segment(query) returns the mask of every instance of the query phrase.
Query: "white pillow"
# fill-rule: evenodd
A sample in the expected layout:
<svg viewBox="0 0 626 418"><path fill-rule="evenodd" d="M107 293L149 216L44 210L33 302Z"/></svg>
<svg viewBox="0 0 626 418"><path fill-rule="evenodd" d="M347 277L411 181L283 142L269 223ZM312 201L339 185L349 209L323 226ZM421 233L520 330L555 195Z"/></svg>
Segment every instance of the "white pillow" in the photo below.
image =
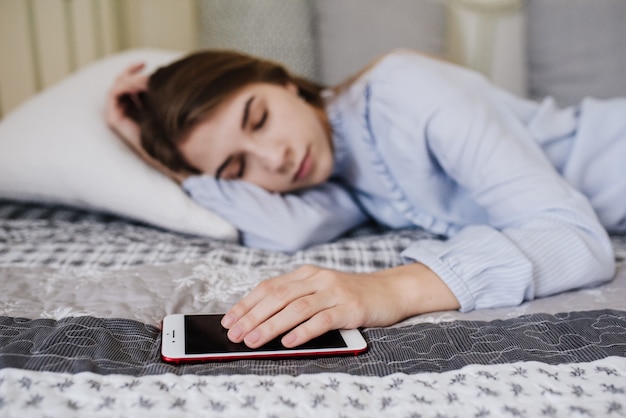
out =
<svg viewBox="0 0 626 418"><path fill-rule="evenodd" d="M181 52L145 49L125 51L98 61L73 74L24 103L0 121L0 198L29 201L52 202L100 210L124 216L176 231L232 240L237 237L237 230L228 222L193 202L179 186L141 160L107 127L104 116L106 95L117 74L132 63L144 61L147 66L145 71L151 71L180 57Z"/></svg>

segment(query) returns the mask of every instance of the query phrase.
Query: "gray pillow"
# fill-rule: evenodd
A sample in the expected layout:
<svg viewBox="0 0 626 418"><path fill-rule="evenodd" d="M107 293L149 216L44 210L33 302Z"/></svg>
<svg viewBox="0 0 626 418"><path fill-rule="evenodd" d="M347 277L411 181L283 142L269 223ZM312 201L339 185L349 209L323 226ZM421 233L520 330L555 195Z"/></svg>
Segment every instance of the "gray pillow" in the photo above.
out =
<svg viewBox="0 0 626 418"><path fill-rule="evenodd" d="M529 95L536 100L548 95L553 96L560 105L568 105L577 103L585 96L604 98L619 96L626 96L626 0L527 0L529 77Z"/></svg>
<svg viewBox="0 0 626 418"><path fill-rule="evenodd" d="M315 15L315 25L318 44L321 79L325 84L334 84L340 82L357 71L375 58L395 48L410 48L433 54L441 55L444 48L445 30L445 7L443 2L427 0L313 0L313 8Z"/></svg>
<svg viewBox="0 0 626 418"><path fill-rule="evenodd" d="M207 48L234 49L283 63L290 71L314 80L318 80L318 68L316 64L315 49L313 36L309 0L201 0L200 5L200 46Z"/></svg>

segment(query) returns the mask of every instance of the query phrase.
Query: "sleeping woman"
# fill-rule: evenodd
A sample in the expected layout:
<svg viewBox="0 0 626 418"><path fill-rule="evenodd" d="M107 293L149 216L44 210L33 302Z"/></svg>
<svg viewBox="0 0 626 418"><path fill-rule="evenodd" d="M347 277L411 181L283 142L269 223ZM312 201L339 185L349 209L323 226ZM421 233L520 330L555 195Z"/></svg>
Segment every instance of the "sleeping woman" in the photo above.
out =
<svg viewBox="0 0 626 418"><path fill-rule="evenodd" d="M558 108L550 98L538 104L507 93L473 71L410 51L396 51L383 57L338 87L324 88L290 73L278 64L231 51L200 51L145 76L141 63L130 67L118 77L108 96L107 120L111 128L150 163L179 183L194 200L237 226L244 245L288 252L331 240L370 219L392 228L421 227L447 239L417 240L402 251L403 266L367 273L350 273L309 266L263 281L224 315L222 322L231 340L256 348L286 331L281 343L291 348L332 329L391 325L415 314L452 309L463 311L516 305L528 300L611 280L615 269L613 250L607 232L626 233L626 99L601 101L586 99L578 107Z"/></svg>

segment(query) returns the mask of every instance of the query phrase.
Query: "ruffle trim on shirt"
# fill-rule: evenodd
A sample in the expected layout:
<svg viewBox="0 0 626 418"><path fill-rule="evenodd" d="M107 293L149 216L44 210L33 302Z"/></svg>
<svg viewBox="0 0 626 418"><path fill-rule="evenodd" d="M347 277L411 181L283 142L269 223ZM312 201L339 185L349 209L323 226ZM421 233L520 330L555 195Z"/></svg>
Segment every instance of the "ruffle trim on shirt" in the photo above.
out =
<svg viewBox="0 0 626 418"><path fill-rule="evenodd" d="M332 130L331 134L331 138L333 149L333 166L331 174L331 177L341 177L341 174L344 173L347 167L349 154L348 146L346 142L346 136L342 121L342 117L338 102L333 92L329 90L323 90L322 95L326 102L326 113Z"/></svg>
<svg viewBox="0 0 626 418"><path fill-rule="evenodd" d="M441 220L420 208L414 206L408 198L393 176L391 171L382 158L377 150L370 119L371 97L371 86L367 84L364 90L364 99L361 111L361 117L364 142L369 146L370 155L372 164L390 193L390 202L399 213L412 223L433 233L447 236L451 235L459 230L457 226Z"/></svg>

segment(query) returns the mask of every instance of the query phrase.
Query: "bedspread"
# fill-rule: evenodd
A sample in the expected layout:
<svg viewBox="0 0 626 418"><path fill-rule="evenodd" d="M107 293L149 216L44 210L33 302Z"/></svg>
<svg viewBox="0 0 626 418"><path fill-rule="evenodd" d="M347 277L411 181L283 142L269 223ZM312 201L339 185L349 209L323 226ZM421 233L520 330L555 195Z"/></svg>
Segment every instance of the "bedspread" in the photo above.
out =
<svg viewBox="0 0 626 418"><path fill-rule="evenodd" d="M365 354L314 359L248 360L175 366L160 361L160 320L168 313L223 312L259 281L307 263L348 271L371 271L401 264L400 251L412 240L433 237L419 228L394 231L371 225L358 229L339 240L289 255L246 248L232 243L173 233L117 217L63 207L0 201L0 416L229 416L316 416L525 417L626 416L626 236L612 237L619 269L614 281L599 287L574 291L508 308L466 313L448 312L416 316L394 326L362 329L370 348Z"/></svg>

